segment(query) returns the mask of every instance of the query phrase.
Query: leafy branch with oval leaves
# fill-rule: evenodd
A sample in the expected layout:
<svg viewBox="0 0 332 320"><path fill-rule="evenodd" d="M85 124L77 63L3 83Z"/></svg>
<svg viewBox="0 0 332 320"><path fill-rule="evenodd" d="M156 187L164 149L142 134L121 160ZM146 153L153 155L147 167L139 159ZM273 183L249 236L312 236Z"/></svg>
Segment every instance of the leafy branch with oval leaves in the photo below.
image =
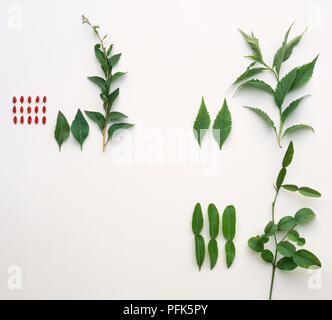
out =
<svg viewBox="0 0 332 320"><path fill-rule="evenodd" d="M111 86L115 81L124 76L127 72L119 72L113 73L113 67L120 61L121 53L112 55L113 47L113 43L106 50L105 41L107 35L101 36L99 32L99 26L91 24L89 20L82 14L82 20L83 24L87 24L92 28L98 39L99 43L95 45L94 50L96 57L101 66L104 76L105 77L95 76L88 77L88 79L97 85L101 91L100 96L103 104L104 114L96 111L85 111L85 113L92 121L96 123L101 131L103 138L103 151L105 151L106 145L112 138L115 132L121 129L127 129L133 126L133 124L122 121L128 117L124 114L119 112L112 111L112 108L115 101L119 94L119 88L118 88L111 92ZM106 136L108 131L108 138Z"/></svg>
<svg viewBox="0 0 332 320"><path fill-rule="evenodd" d="M261 258L266 262L272 265L272 274L269 295L269 299L272 299L272 295L276 269L287 271L292 271L298 267L307 268L321 268L321 261L312 253L308 250L295 248L304 246L306 242L296 229L297 227L310 221L315 218L315 214L311 208L303 208L297 211L294 216L286 216L282 218L276 224L275 211L276 200L282 188L292 192L298 192L302 195L308 197L319 197L322 195L317 191L308 187L299 187L293 184L283 184L287 174L287 168L292 162L294 154L294 149L293 142L290 143L282 161L282 167L277 177L275 185L275 196L272 205L272 217L265 227L263 234L252 237L248 240L248 245L252 250L261 254ZM265 248L265 244L269 242L271 237L274 248L274 253L269 249ZM283 257L278 260L278 253ZM281 233L281 238L276 237Z"/></svg>
<svg viewBox="0 0 332 320"><path fill-rule="evenodd" d="M315 131L310 125L304 124L298 124L292 125L285 129L285 125L288 121L291 114L293 114L303 100L307 95L301 97L293 101L285 108L283 107L285 99L289 93L305 85L311 79L318 57L317 55L311 62L295 68L281 78L281 69L283 62L287 61L291 56L295 47L299 44L305 32L297 36L291 40L288 39L293 25L292 24L286 33L282 44L275 54L272 66L268 65L263 58L258 39L252 34L247 34L241 30L239 30L251 50L251 55L247 56L252 62L248 67L244 73L239 76L233 84L238 86L237 91L244 87L253 88L266 93L273 97L279 116L279 123L278 128L267 113L261 109L256 107L245 107L258 115L273 131L276 137L279 147L282 147L281 142L284 137L300 130L307 129ZM264 81L252 78L264 72L271 72L274 76L277 83L275 89L270 85Z"/></svg>

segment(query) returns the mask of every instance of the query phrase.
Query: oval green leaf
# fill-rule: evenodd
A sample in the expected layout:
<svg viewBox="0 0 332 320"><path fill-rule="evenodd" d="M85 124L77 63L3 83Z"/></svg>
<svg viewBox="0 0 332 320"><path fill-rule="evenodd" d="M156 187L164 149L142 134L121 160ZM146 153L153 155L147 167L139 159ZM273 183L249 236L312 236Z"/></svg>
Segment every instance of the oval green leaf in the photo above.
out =
<svg viewBox="0 0 332 320"><path fill-rule="evenodd" d="M204 238L200 235L195 235L195 249L196 261L200 271L201 269L201 267L203 263L205 256L205 245Z"/></svg>
<svg viewBox="0 0 332 320"><path fill-rule="evenodd" d="M203 216L201 207L200 203L197 203L194 209L192 221L192 227L193 233L197 235L198 234L200 233L203 227Z"/></svg>
<svg viewBox="0 0 332 320"><path fill-rule="evenodd" d="M301 238L300 237L299 233L295 230L292 230L288 232L287 235L288 239L292 240L290 241L299 242L297 241Z"/></svg>
<svg viewBox="0 0 332 320"><path fill-rule="evenodd" d="M277 263L277 265L278 269L286 271L291 271L298 267L297 266L294 262L292 258L286 257L282 257Z"/></svg>
<svg viewBox="0 0 332 320"><path fill-rule="evenodd" d="M298 192L304 196L311 197L321 197L321 194L317 191L311 188L307 187L300 187L298 191L300 191Z"/></svg>
<svg viewBox="0 0 332 320"><path fill-rule="evenodd" d="M277 251L281 253L282 255L287 257L291 257L295 254L296 250L295 246L292 244L286 241L281 241L277 246Z"/></svg>
<svg viewBox="0 0 332 320"><path fill-rule="evenodd" d="M116 123L109 127L108 132L108 141L112 138L115 132L121 129L126 129L134 126L134 124L126 123Z"/></svg>
<svg viewBox="0 0 332 320"><path fill-rule="evenodd" d="M304 246L306 242L305 239L306 238L299 238L298 242L297 240L297 245L300 246Z"/></svg>
<svg viewBox="0 0 332 320"><path fill-rule="evenodd" d="M280 171L278 175L276 183L277 189L281 189L280 188L283 183L287 172L286 168L283 167Z"/></svg>
<svg viewBox="0 0 332 320"><path fill-rule="evenodd" d="M315 266L320 267L321 267L321 263L319 259L312 253L311 252L304 249L301 249L296 252L293 257L293 260L296 265L303 268L307 268Z"/></svg>
<svg viewBox="0 0 332 320"><path fill-rule="evenodd" d="M61 151L61 147L63 143L64 142L68 139L70 132L70 127L66 118L62 113L60 110L59 110L57 118L56 127L54 132L54 136L59 146L59 151Z"/></svg>
<svg viewBox="0 0 332 320"><path fill-rule="evenodd" d="M248 240L248 244L249 248L256 252L262 252L264 249L264 245L262 241L261 241L259 237L253 237Z"/></svg>
<svg viewBox="0 0 332 320"><path fill-rule="evenodd" d="M211 239L209 242L208 247L208 251L210 259L210 269L213 269L217 262L218 256L218 248L217 241L215 239Z"/></svg>
<svg viewBox="0 0 332 320"><path fill-rule="evenodd" d="M82 113L80 109L78 109L77 113L73 122L72 123L71 127L71 131L74 137L79 143L82 151L82 148L83 144L89 133L89 126Z"/></svg>
<svg viewBox="0 0 332 320"><path fill-rule="evenodd" d="M283 188L290 191L294 192L298 191L298 186L289 184L287 185L282 185Z"/></svg>
<svg viewBox="0 0 332 320"><path fill-rule="evenodd" d="M236 229L236 211L234 206L230 205L225 208L222 219L222 229L224 237L227 241L229 241L233 240L235 235Z"/></svg>
<svg viewBox="0 0 332 320"><path fill-rule="evenodd" d="M98 112L86 111L84 111L87 116L93 121L98 124L99 129L100 127L100 129L102 133L105 127L106 123L104 115Z"/></svg>
<svg viewBox="0 0 332 320"><path fill-rule="evenodd" d="M213 204L209 204L208 209L209 227L210 238L214 239L218 236L219 230L219 213L215 205Z"/></svg>
<svg viewBox="0 0 332 320"><path fill-rule="evenodd" d="M270 221L266 226L264 230L264 233L268 236L272 236L277 230L277 225L272 221Z"/></svg>
<svg viewBox="0 0 332 320"><path fill-rule="evenodd" d="M291 163L293 158L294 152L294 146L292 140L289 144L289 145L283 159L282 165L284 168L288 167Z"/></svg>
<svg viewBox="0 0 332 320"><path fill-rule="evenodd" d="M296 225L296 221L293 217L289 216L288 216L281 218L278 224L278 230L281 231L289 230L290 229Z"/></svg>
<svg viewBox="0 0 332 320"><path fill-rule="evenodd" d="M227 268L230 268L234 260L236 252L234 243L232 242L234 241L227 241L225 245L226 260Z"/></svg>
<svg viewBox="0 0 332 320"><path fill-rule="evenodd" d="M274 256L272 252L270 250L266 249L261 252L261 256L264 261L268 263L272 263L274 258Z"/></svg>
<svg viewBox="0 0 332 320"><path fill-rule="evenodd" d="M297 223L302 224L307 222L315 218L315 213L309 208L303 208L299 210L298 210L295 215L295 219Z"/></svg>

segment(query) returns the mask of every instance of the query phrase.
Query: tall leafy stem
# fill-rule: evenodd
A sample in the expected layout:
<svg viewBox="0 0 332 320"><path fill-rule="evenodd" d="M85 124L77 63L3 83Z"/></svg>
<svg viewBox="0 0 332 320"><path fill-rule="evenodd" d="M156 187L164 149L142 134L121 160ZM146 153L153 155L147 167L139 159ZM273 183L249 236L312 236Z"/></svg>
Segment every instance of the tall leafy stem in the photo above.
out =
<svg viewBox="0 0 332 320"><path fill-rule="evenodd" d="M300 41L305 32L301 34L289 41L288 40L291 29L293 25L290 26L284 37L282 45L275 54L272 66L269 66L264 59L259 44L259 40L255 37L253 33L247 34L241 30L240 31L251 50L252 54L246 57L253 61L242 75L237 78L233 85L239 85L238 90L244 87L251 87L266 92L274 97L275 104L278 110L279 118L279 124L278 129L269 115L259 108L251 107L245 107L255 113L266 122L267 125L272 128L275 134L277 142L280 148L283 137L299 130L308 129L314 131L312 127L306 124L298 124L291 126L284 130L284 125L289 116L296 110L302 100L307 96L303 96L289 104L288 108L283 108L284 101L288 93L304 85L312 76L318 56L312 61L307 64L294 68L281 79L281 69L282 63L289 59L292 54L294 48ZM274 76L277 83L275 90L267 83L261 80L255 79L252 77L265 71L270 71ZM263 67L255 67L258 63Z"/></svg>

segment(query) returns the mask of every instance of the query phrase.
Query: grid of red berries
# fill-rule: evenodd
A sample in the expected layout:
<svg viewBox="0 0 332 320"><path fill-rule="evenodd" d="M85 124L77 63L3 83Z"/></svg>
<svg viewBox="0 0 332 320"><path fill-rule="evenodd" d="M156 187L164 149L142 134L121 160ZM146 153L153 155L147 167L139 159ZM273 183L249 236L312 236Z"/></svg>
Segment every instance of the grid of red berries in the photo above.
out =
<svg viewBox="0 0 332 320"><path fill-rule="evenodd" d="M14 105L12 109L14 115L13 120L14 124L17 124L19 122L23 125L25 121L24 112L25 109L23 105L25 101L25 99L22 95L19 100L14 96L12 100L12 101ZM30 124L33 122L33 111L34 111L35 114L34 119L35 124L39 124L39 119L38 115L39 111L39 106L37 105L32 109L31 105L33 101L30 95L26 100L28 104L26 108L26 114L27 112L26 119L27 123ZM38 95L35 99L36 104L43 103L43 105L41 109L42 114L41 119L42 124L46 125L46 113L47 109L46 106L47 98L45 95L42 100ZM21 105L19 109L16 105L19 101ZM21 115L17 115L15 114L20 113Z"/></svg>

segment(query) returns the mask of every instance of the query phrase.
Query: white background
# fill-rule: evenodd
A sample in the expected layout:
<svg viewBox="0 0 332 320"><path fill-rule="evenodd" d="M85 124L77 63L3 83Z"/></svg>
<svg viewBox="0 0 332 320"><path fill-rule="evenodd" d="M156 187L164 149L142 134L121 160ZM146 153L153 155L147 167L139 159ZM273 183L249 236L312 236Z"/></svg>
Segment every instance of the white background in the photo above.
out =
<svg viewBox="0 0 332 320"><path fill-rule="evenodd" d="M331 206L331 139L331 55L331 1L280 1L271 5L268 1L128 0L96 1L13 1L3 0L0 4L1 26L0 74L1 88L0 129L1 143L0 192L0 298L32 298L183 299L266 299L272 268L247 248L247 238L262 232L265 225L270 219L270 208L274 193L272 185L280 168L284 150L278 148L273 134L257 117L240 106L247 105L260 106L276 119L277 112L268 94L244 90L233 97L234 90L229 88L234 79L245 70L249 51L237 29L254 32L259 39L264 57L270 64L290 24L296 21L291 37L308 30L290 59L283 65L282 74L294 67L309 62L320 52L314 76L306 86L290 95L289 100L310 93L290 120L290 124L306 122L316 128L316 133L304 132L294 135L295 157L285 182L310 186L322 191L322 199L305 198L283 190L276 206L276 217L293 214L301 207L310 207L317 213L316 220L300 228L300 232L307 240L306 248L316 253L322 262L321 289L310 289L311 274L301 268L289 273L277 271L274 295L275 299L332 299ZM90 122L90 134L81 153L72 136L64 145L60 154L53 136L57 113L60 108L71 123L78 107L84 110L102 110L97 88L85 77L102 74L92 51L96 40L89 27L80 23L82 12L108 34L117 52L123 53L118 70L129 72L119 83L121 93L114 109L126 113L137 126L109 145L104 155L101 150L101 135L96 125ZM201 202L205 215L209 203L214 201L221 213L226 205L234 204L237 210L236 259L230 270L226 269L223 247L225 241L219 236L220 258L214 270L210 271L207 256L200 274L195 263L191 217L195 202ZM213 120L221 106L223 98L227 97L233 119L233 130L223 150L219 151L212 137L206 137L200 152L191 130L202 95ZM12 120L12 95L48 96L47 126L13 125ZM173 164L165 158L170 152L164 142L171 130L185 130L188 134L187 144L189 149L208 156L208 161L217 156L218 171L205 172L206 165L187 160ZM22 290L8 290L8 268L13 264L22 268ZM22 26L17 31L11 23L11 11L22 13ZM119 157L119 147L133 156L132 161L126 164ZM208 227L206 218L203 234L208 241ZM265 74L264 79L274 85L274 78Z"/></svg>

